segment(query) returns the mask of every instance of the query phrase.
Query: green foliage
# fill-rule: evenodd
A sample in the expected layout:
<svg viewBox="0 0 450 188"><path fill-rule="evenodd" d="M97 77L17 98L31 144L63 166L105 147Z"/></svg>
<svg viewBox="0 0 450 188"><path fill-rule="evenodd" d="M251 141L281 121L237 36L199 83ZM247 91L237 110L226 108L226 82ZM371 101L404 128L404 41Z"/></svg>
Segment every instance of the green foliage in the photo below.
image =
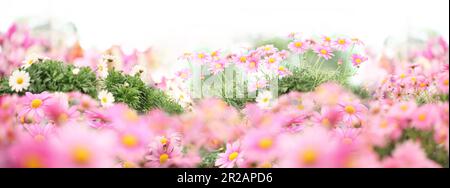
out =
<svg viewBox="0 0 450 188"><path fill-rule="evenodd" d="M206 149L202 148L199 152L200 152L200 156L202 157L202 161L201 162L198 166L200 168L214 168L215 166L215 162L219 154L224 152L223 149L225 148L222 148L218 150L210 151Z"/></svg>
<svg viewBox="0 0 450 188"><path fill-rule="evenodd" d="M395 142L390 142L387 146L383 147L375 147L375 151L378 153L381 158L389 157L398 144L407 140L411 140L420 141L422 147L426 153L428 158L447 168L449 167L449 157L445 148L441 145L437 144L434 140L433 135L434 135L433 131L420 131L413 128L405 129L399 141Z"/></svg>
<svg viewBox="0 0 450 188"><path fill-rule="evenodd" d="M161 91L157 89L149 87L140 79L138 75L135 76L125 75L120 72L114 70L110 70L108 76L104 82L106 89L113 94L116 102L122 102L128 104L132 108L136 110L141 113L146 112L152 109L158 108L172 114L178 114L183 112L182 107L177 104Z"/></svg>
<svg viewBox="0 0 450 188"><path fill-rule="evenodd" d="M59 61L47 60L42 62L32 64L26 71L30 74L30 86L27 90L33 93L40 93L45 91L56 92L64 92L79 91L86 94L90 95L92 97L97 97L97 79L95 73L91 69L87 67L81 68L78 74L73 74L72 71L75 67L72 65L67 65Z"/></svg>
<svg viewBox="0 0 450 188"><path fill-rule="evenodd" d="M54 92L67 92L78 91L89 95L94 98L97 98L98 90L102 83L96 78L96 74L88 67L80 68L79 74L73 74L72 70L76 67L72 65L67 65L60 61L48 60L32 64L29 68L24 70L30 74L30 85L27 91L34 93L40 93L45 91ZM122 102L128 104L132 108L139 112L146 112L152 109L158 108L172 114L177 113L183 113L183 108L169 98L164 92L154 88L146 86L144 82L137 76L133 76L125 75L120 72L114 71L110 71L108 76L104 82L106 89L114 95L116 102ZM0 80L0 94L13 94L9 86L8 78L2 77ZM26 92L22 92L18 95L22 95Z"/></svg>
<svg viewBox="0 0 450 188"><path fill-rule="evenodd" d="M27 91L33 93L40 93L45 91L54 92L67 92L78 91L89 95L92 97L97 97L97 80L95 74L89 67L81 68L77 75L73 74L72 71L75 67L72 65L67 65L62 62L58 61L50 60L46 60L33 64L25 70L30 76L30 85ZM1 79L1 86L0 93L6 93L10 94L14 93L9 87L7 78ZM25 91L18 94L23 95Z"/></svg>

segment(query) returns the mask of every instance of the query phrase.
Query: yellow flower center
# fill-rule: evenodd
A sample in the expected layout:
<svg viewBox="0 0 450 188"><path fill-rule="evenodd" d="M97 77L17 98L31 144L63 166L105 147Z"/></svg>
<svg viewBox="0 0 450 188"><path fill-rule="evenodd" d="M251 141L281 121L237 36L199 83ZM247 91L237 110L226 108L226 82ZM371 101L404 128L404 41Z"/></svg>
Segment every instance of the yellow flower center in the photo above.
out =
<svg viewBox="0 0 450 188"><path fill-rule="evenodd" d="M139 120L139 116L138 115L135 111L131 110L127 110L125 113L125 118L130 121L137 122L135 121Z"/></svg>
<svg viewBox="0 0 450 188"><path fill-rule="evenodd" d="M167 138L163 137L160 139L160 143L164 145L167 144L168 140Z"/></svg>
<svg viewBox="0 0 450 188"><path fill-rule="evenodd" d="M198 58L201 59L202 59L206 56L203 54L198 54Z"/></svg>
<svg viewBox="0 0 450 188"><path fill-rule="evenodd" d="M160 163L163 164L166 162L167 162L168 158L169 160L169 155L167 154L164 154L160 155Z"/></svg>
<svg viewBox="0 0 450 188"><path fill-rule="evenodd" d="M87 164L90 160L91 156L91 152L87 149L84 147L76 147L73 151L72 156L75 163L80 164Z"/></svg>
<svg viewBox="0 0 450 188"><path fill-rule="evenodd" d="M321 54L325 55L329 52L327 50L323 49L321 49L320 52Z"/></svg>
<svg viewBox="0 0 450 188"><path fill-rule="evenodd" d="M402 79L406 77L406 75L404 74L400 74L400 78L402 78Z"/></svg>
<svg viewBox="0 0 450 188"><path fill-rule="evenodd" d="M222 68L222 64L218 63L217 62L215 66L217 69Z"/></svg>
<svg viewBox="0 0 450 188"><path fill-rule="evenodd" d="M271 63L271 64L276 62L275 58L269 58L268 62Z"/></svg>
<svg viewBox="0 0 450 188"><path fill-rule="evenodd" d="M444 85L447 86L449 85L449 79L445 79L443 82Z"/></svg>
<svg viewBox="0 0 450 188"><path fill-rule="evenodd" d="M231 162L232 161L238 157L238 152L234 152L230 154L228 158Z"/></svg>
<svg viewBox="0 0 450 188"><path fill-rule="evenodd" d="M218 55L217 51L215 51L211 53L211 56L214 57L218 56Z"/></svg>
<svg viewBox="0 0 450 188"><path fill-rule="evenodd" d="M400 109L405 112L408 110L408 106L405 104L404 104L400 106Z"/></svg>
<svg viewBox="0 0 450 188"><path fill-rule="evenodd" d="M31 106L31 107L35 109L40 107L42 104L42 100L40 99L34 99L33 101L32 99Z"/></svg>
<svg viewBox="0 0 450 188"><path fill-rule="evenodd" d="M20 85L23 84L24 80L22 77L20 77L16 79L16 83Z"/></svg>
<svg viewBox="0 0 450 188"><path fill-rule="evenodd" d="M249 64L250 68L255 68L256 66L256 62L250 62L250 66Z"/></svg>
<svg viewBox="0 0 450 188"><path fill-rule="evenodd" d="M298 111L299 110L303 110L305 108L304 105L300 104L298 105L297 106Z"/></svg>
<svg viewBox="0 0 450 188"><path fill-rule="evenodd" d="M323 118L321 122L323 125L330 125L330 122L328 118Z"/></svg>
<svg viewBox="0 0 450 188"><path fill-rule="evenodd" d="M353 143L353 139L347 137L345 138L341 141L345 144L349 145Z"/></svg>
<svg viewBox="0 0 450 188"><path fill-rule="evenodd" d="M359 64L363 61L359 58L358 58L354 61L358 64Z"/></svg>
<svg viewBox="0 0 450 188"><path fill-rule="evenodd" d="M260 148L265 150L271 148L273 144L273 143L272 139L268 138L263 138L265 139L261 139L259 142L259 146Z"/></svg>
<svg viewBox="0 0 450 188"><path fill-rule="evenodd" d="M340 45L343 45L347 42L343 39L339 39L338 42Z"/></svg>
<svg viewBox="0 0 450 188"><path fill-rule="evenodd" d="M135 168L135 165L131 162L125 161L124 163L123 161L122 167L125 168Z"/></svg>
<svg viewBox="0 0 450 188"><path fill-rule="evenodd" d="M269 98L263 98L262 102L265 103L269 102Z"/></svg>
<svg viewBox="0 0 450 188"><path fill-rule="evenodd" d="M348 106L345 106L345 111L349 114L354 114L356 111L354 107L350 105L346 105Z"/></svg>
<svg viewBox="0 0 450 188"><path fill-rule="evenodd" d="M239 61L242 63L246 62L247 60L247 58L245 57L240 57Z"/></svg>
<svg viewBox="0 0 450 188"><path fill-rule="evenodd" d="M387 128L389 125L387 121L385 120L384 120L380 123L379 127L385 129L383 128Z"/></svg>
<svg viewBox="0 0 450 188"><path fill-rule="evenodd" d="M421 83L420 86L421 87L423 88L427 86L427 84L425 83Z"/></svg>
<svg viewBox="0 0 450 188"><path fill-rule="evenodd" d="M303 43L301 42L296 42L294 43L295 47L299 48L303 46Z"/></svg>
<svg viewBox="0 0 450 188"><path fill-rule="evenodd" d="M107 97L102 97L101 101L104 103L107 103L108 101Z"/></svg>
<svg viewBox="0 0 450 188"><path fill-rule="evenodd" d="M285 71L285 67L281 66L279 67L279 71L285 72L283 71Z"/></svg>
<svg viewBox="0 0 450 188"><path fill-rule="evenodd" d="M68 121L69 117L66 113L63 113L59 115L57 119L57 120L59 123L63 123Z"/></svg>
<svg viewBox="0 0 450 188"><path fill-rule="evenodd" d="M421 114L418 116L418 120L423 122L424 121L425 121L427 116L425 115L427 114Z"/></svg>
<svg viewBox="0 0 450 188"><path fill-rule="evenodd" d="M45 137L44 136L39 134L40 135L36 135L34 138L36 141L41 142L45 140Z"/></svg>
<svg viewBox="0 0 450 188"><path fill-rule="evenodd" d="M38 156L34 155L30 155L25 157L24 166L26 168L42 168L43 166L41 159Z"/></svg>
<svg viewBox="0 0 450 188"><path fill-rule="evenodd" d="M332 41L331 40L331 38L329 37L325 37L325 41L328 42Z"/></svg>
<svg viewBox="0 0 450 188"><path fill-rule="evenodd" d="M131 134L125 134L122 138L122 144L127 147L130 148L134 147L138 145L138 141L137 137Z"/></svg>
<svg viewBox="0 0 450 188"><path fill-rule="evenodd" d="M307 165L311 165L315 163L316 163L317 159L317 152L315 150L311 149L308 149L304 151L301 157L301 161L305 164Z"/></svg>
<svg viewBox="0 0 450 188"><path fill-rule="evenodd" d="M411 77L411 81L415 82L417 79L416 77Z"/></svg>

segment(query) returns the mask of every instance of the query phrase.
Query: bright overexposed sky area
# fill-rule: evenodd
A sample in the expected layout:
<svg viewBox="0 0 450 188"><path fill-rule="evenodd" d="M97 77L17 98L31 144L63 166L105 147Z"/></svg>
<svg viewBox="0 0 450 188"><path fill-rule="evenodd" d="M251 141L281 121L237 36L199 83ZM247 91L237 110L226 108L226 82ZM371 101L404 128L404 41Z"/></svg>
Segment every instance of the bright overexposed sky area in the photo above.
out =
<svg viewBox="0 0 450 188"><path fill-rule="evenodd" d="M71 21L77 26L82 46L89 47L106 48L113 44L117 44L142 49L149 46L155 46L177 53L204 47L215 48L228 48L234 45L235 39L261 34L269 36L273 35L284 36L289 33L298 31L307 35L342 34L360 38L372 46L380 46L386 37L392 36L403 37L413 32L431 29L441 33L448 42L449 28L449 0L294 0L0 0L0 30L4 31L13 21L20 17L49 18L62 22Z"/></svg>

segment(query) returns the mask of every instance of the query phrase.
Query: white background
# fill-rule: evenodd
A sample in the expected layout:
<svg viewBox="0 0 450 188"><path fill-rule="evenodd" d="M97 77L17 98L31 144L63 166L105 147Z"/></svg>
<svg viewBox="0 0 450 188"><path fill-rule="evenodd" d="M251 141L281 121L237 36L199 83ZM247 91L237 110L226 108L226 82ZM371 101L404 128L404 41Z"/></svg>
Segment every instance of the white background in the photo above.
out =
<svg viewBox="0 0 450 188"><path fill-rule="evenodd" d="M306 1L292 0L162 0L157 1L145 0L18 0L0 0L0 30L4 30L16 19L21 17L50 18L61 22L70 21L77 25L83 47L104 49L113 44L117 44L142 49L149 46L155 46L165 52L168 57L163 61L174 61L177 54L202 47L219 48L231 48L235 38L243 38L259 34L284 36L288 33L298 31L307 35L336 34L343 34L359 38L375 48L381 48L385 38L391 36L404 37L413 32L431 29L440 32L448 41L449 29L449 0L313 0Z"/></svg>

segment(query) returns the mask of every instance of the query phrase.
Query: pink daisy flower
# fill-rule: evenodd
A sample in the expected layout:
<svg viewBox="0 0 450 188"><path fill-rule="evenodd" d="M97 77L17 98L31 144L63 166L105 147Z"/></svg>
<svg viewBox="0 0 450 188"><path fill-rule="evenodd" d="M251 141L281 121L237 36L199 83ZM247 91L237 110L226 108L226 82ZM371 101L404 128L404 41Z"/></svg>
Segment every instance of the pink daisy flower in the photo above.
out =
<svg viewBox="0 0 450 188"><path fill-rule="evenodd" d="M32 124L30 125L26 125L24 126L26 130L27 130L31 137L35 139L36 141L41 142L46 140L55 133L55 126L51 124L42 125L38 124Z"/></svg>
<svg viewBox="0 0 450 188"><path fill-rule="evenodd" d="M209 71L213 74L215 75L219 73L224 71L226 66L226 61L222 59L218 59L220 60L215 60L210 63L210 66Z"/></svg>
<svg viewBox="0 0 450 188"><path fill-rule="evenodd" d="M438 76L436 81L437 87L441 92L446 93L448 94L449 92L449 73L448 71L444 73L443 73Z"/></svg>
<svg viewBox="0 0 450 188"><path fill-rule="evenodd" d="M413 126L421 130L430 130L437 120L439 120L440 114L436 105L432 104L426 104L416 109L413 113L411 119L412 117L412 122Z"/></svg>
<svg viewBox="0 0 450 188"><path fill-rule="evenodd" d="M242 142L242 150L246 152L246 157L251 161L255 161L263 163L275 159L277 152L277 148L279 143L278 138L278 134L271 127L269 131L267 127L261 127L263 128L254 129L248 132L245 136Z"/></svg>
<svg viewBox="0 0 450 188"><path fill-rule="evenodd" d="M165 144L160 141L161 140L157 140L154 142L149 146L147 155L145 157L146 162L145 165L146 167L159 168L164 167L168 167L174 164L175 163L173 162L182 157L181 147L178 147L172 144Z"/></svg>
<svg viewBox="0 0 450 188"><path fill-rule="evenodd" d="M317 126L304 129L303 134L284 137L281 142L282 146L282 150L278 151L279 157L279 163L280 167L299 168L327 168L336 167L341 158L338 154L338 148L336 143L331 140L329 133L326 129Z"/></svg>
<svg viewBox="0 0 450 188"><path fill-rule="evenodd" d="M54 146L53 147L57 149L59 154L57 162L59 167L92 168L101 168L112 167L114 164L114 147L115 149L113 133L106 131L100 132L78 125L69 125L58 131L58 137L53 139Z"/></svg>
<svg viewBox="0 0 450 188"><path fill-rule="evenodd" d="M40 120L38 119L44 118L44 110L50 103L51 95L46 92L44 92L40 94L33 94L29 92L26 92L24 100L24 106L21 112L20 113L21 116L29 116L37 119L34 120Z"/></svg>
<svg viewBox="0 0 450 188"><path fill-rule="evenodd" d="M309 46L307 42L302 40L296 40L288 44L288 46L289 50L297 54L300 54L306 52L309 48Z"/></svg>
<svg viewBox="0 0 450 188"><path fill-rule="evenodd" d="M47 168L58 167L56 163L58 161L57 154L50 144L47 142L37 142L34 138L26 137L17 142L8 149L7 154L7 162L8 160L7 166L15 168Z"/></svg>
<svg viewBox="0 0 450 188"><path fill-rule="evenodd" d="M354 146L358 140L358 137L361 133L361 129L357 128L345 127L341 128L338 128L334 129L333 135L343 144L347 146Z"/></svg>
<svg viewBox="0 0 450 188"><path fill-rule="evenodd" d="M260 63L260 59L253 57L249 59L248 62L245 67L248 72L257 72L257 71L259 68L261 61Z"/></svg>
<svg viewBox="0 0 450 188"><path fill-rule="evenodd" d="M218 158L215 163L215 166L219 166L221 168L227 168L240 167L244 161L243 153L242 152L240 148L240 143L237 141L233 143L227 143L226 149L225 153L222 153L218 155Z"/></svg>
<svg viewBox="0 0 450 188"><path fill-rule="evenodd" d="M343 103L339 104L342 117L342 121L346 124L351 126L362 123L362 120L364 120L368 110L364 105L356 102L351 102L353 103L347 102L349 103Z"/></svg>
<svg viewBox="0 0 450 188"><path fill-rule="evenodd" d="M329 60L330 59L334 56L333 51L329 46L319 45L314 48L314 52L318 54L318 56L324 58L325 60Z"/></svg>
<svg viewBox="0 0 450 188"><path fill-rule="evenodd" d="M332 45L335 49L343 51L347 50L350 45L351 45L351 41L345 38L338 38L334 41L333 41Z"/></svg>
<svg viewBox="0 0 450 188"><path fill-rule="evenodd" d="M363 63L368 60L368 58L360 55L358 54L352 54L351 59L353 65L357 67L358 67Z"/></svg>

